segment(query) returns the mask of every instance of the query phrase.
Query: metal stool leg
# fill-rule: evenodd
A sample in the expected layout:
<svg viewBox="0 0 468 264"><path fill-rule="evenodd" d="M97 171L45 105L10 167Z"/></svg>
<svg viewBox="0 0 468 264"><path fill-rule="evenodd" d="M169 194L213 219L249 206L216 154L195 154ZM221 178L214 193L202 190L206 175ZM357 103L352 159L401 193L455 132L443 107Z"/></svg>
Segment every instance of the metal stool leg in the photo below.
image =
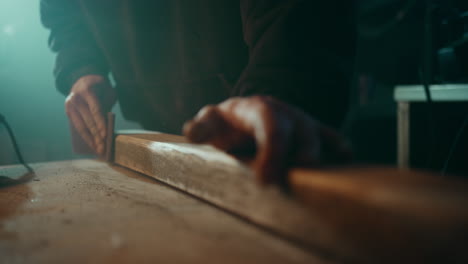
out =
<svg viewBox="0 0 468 264"><path fill-rule="evenodd" d="M409 135L410 129L410 116L409 114L410 106L409 102L398 102L397 126L398 132L397 138L398 136L397 149L397 159L399 168L409 168L409 164L410 148L409 150L410 139Z"/></svg>

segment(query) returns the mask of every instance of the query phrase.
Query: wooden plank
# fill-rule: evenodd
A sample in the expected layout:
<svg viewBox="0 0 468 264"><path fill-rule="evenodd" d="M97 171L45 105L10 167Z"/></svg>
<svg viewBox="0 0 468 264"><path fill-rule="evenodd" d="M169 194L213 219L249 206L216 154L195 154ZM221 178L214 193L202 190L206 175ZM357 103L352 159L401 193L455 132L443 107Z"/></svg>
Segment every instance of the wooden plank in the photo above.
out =
<svg viewBox="0 0 468 264"><path fill-rule="evenodd" d="M92 160L34 164L37 175L33 181L23 184L0 188L0 263L330 263L321 260L307 252L250 225L220 210L140 174L123 168ZM0 167L0 175L19 178L25 171L20 167Z"/></svg>
<svg viewBox="0 0 468 264"><path fill-rule="evenodd" d="M295 197L289 197L273 186L261 188L254 183L252 171L230 156L211 147L190 144L182 137L162 134L118 135L115 142L115 162L164 182L241 216L250 221L266 228L273 230L281 236L302 244L313 250L320 250L341 259L373 263L413 261L433 262L464 259L468 256L464 249L468 242L468 187L466 182L445 179L426 173L385 168L349 168L319 171L305 170L292 170L288 178Z"/></svg>

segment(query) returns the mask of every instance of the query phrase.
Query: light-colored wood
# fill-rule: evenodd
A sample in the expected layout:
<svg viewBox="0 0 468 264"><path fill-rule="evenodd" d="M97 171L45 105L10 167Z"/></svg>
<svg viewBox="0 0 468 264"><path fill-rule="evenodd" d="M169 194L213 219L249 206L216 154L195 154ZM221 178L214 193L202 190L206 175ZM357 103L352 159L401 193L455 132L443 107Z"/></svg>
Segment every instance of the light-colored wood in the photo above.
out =
<svg viewBox="0 0 468 264"><path fill-rule="evenodd" d="M33 166L37 174L34 180L21 184L0 188L0 263L326 263L309 253L216 208L147 177L120 167L92 160L80 160L63 162L38 164ZM0 176L20 177L25 172L20 166L0 167Z"/></svg>
<svg viewBox="0 0 468 264"><path fill-rule="evenodd" d="M311 217L306 208L292 199L282 194L280 190L272 186L261 188L254 183L254 177L251 170L233 158L209 146L200 146L187 143L183 137L164 134L150 134L120 135L115 138L115 163L155 178L173 186L242 216L253 222L274 230L290 238L311 244L319 237L323 240L330 236L321 229L323 225L317 218Z"/></svg>
<svg viewBox="0 0 468 264"><path fill-rule="evenodd" d="M360 259L364 258L367 263L468 263L468 186L466 182L447 179L422 172L374 167L376 168L348 168L313 171L302 169L295 169L290 172L289 179L296 197L307 206L309 210L327 224L322 228L331 230L333 241L329 246L343 253Z"/></svg>
<svg viewBox="0 0 468 264"><path fill-rule="evenodd" d="M288 177L294 197L289 197L273 186L265 188L256 185L253 174L250 169L230 156L211 147L189 144L181 137L162 134L147 134L143 135L117 135L115 146L115 163L155 178L241 216L257 224L273 230L282 236L303 244L312 249L318 249L336 257L360 262L379 263L393 263L408 260L430 262L453 259L459 260L467 257L465 249L468 242L468 187L465 182L453 181L426 173L386 168L348 168L340 170L293 170Z"/></svg>

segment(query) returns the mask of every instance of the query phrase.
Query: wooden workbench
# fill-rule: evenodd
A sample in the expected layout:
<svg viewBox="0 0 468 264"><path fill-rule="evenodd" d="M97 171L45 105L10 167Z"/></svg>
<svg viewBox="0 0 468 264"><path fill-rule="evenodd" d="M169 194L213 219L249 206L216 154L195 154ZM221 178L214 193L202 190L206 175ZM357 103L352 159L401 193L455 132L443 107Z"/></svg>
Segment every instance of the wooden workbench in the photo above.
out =
<svg viewBox="0 0 468 264"><path fill-rule="evenodd" d="M219 209L147 177L120 167L93 160L78 160L74 161L34 164L37 176L26 183L0 188L0 263L327 263L326 261L263 230L245 222ZM0 167L0 175L16 178L22 178L24 171L21 166Z"/></svg>
<svg viewBox="0 0 468 264"><path fill-rule="evenodd" d="M34 164L35 174L29 174L20 166L0 167L0 263L237 263L468 263L468 182L443 177L429 172L378 167L308 168L292 168L286 176L289 186L289 193L274 185L260 187L248 165L210 146L189 144L183 137L152 132L146 133L117 134L114 141L113 164L92 160L82 160Z"/></svg>

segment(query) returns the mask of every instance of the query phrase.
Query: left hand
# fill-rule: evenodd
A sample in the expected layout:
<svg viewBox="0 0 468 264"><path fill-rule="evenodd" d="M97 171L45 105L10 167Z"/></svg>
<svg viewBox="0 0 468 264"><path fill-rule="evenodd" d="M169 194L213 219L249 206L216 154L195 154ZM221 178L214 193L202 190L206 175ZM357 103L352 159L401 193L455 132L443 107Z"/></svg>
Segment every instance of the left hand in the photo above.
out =
<svg viewBox="0 0 468 264"><path fill-rule="evenodd" d="M208 143L224 151L233 152L249 149L257 149L252 165L260 183L281 182L286 175L289 168L293 166L316 166L330 163L343 162L351 160L351 151L343 138L333 129L323 125L300 110L270 97L259 96L242 98L233 98L215 106L207 106L200 110L196 117L185 124L183 131L189 140L196 143Z"/></svg>
<svg viewBox="0 0 468 264"><path fill-rule="evenodd" d="M116 98L115 92L107 78L99 75L85 75L77 80L72 87L70 93L66 99L65 104L65 109L68 117L73 128L80 136L87 145L91 149L98 155L103 155L105 150L105 138L107 133L106 129L105 115L112 107L115 104Z"/></svg>

